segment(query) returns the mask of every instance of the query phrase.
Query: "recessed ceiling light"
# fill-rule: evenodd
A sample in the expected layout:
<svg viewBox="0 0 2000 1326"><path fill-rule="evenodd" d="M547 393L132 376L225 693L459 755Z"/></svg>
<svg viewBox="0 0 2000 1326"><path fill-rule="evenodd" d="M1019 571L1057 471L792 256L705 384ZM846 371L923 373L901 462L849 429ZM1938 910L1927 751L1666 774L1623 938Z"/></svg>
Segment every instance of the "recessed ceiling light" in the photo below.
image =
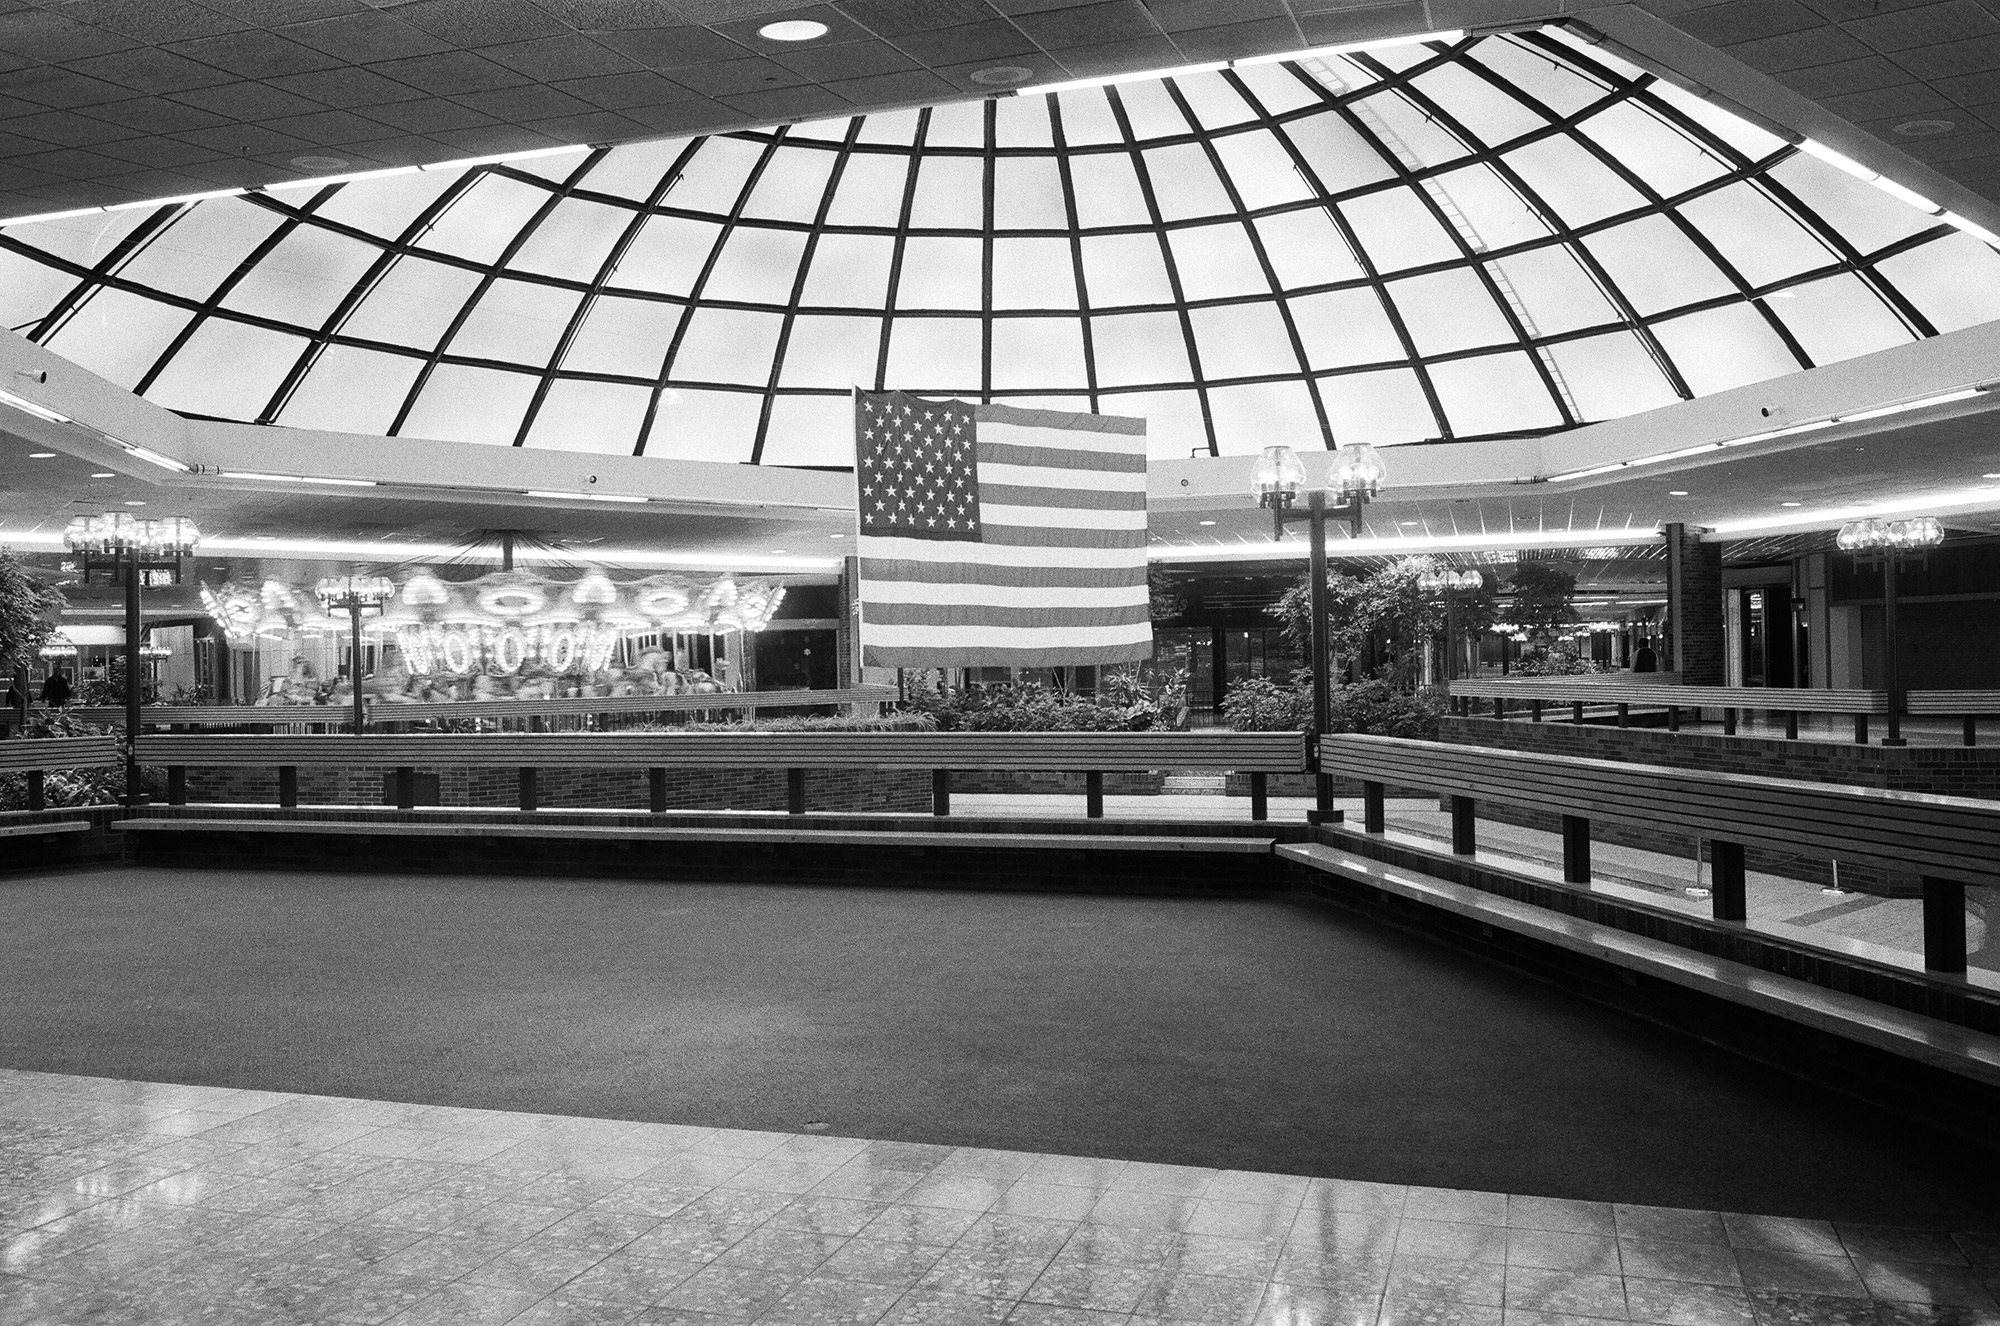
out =
<svg viewBox="0 0 2000 1326"><path fill-rule="evenodd" d="M1398 521L1399 526L1406 527L1411 527L1419 525L1421 521L1413 520Z"/></svg>
<svg viewBox="0 0 2000 1326"><path fill-rule="evenodd" d="M1688 490L1668 490L1668 496L1683 497L1690 495Z"/></svg>
<svg viewBox="0 0 2000 1326"><path fill-rule="evenodd" d="M1956 126L1954 121L1934 118L1924 118L1904 122L1894 126L1894 131L1900 136L1911 138L1926 138L1940 136L1952 132Z"/></svg>
<svg viewBox="0 0 2000 1326"><path fill-rule="evenodd" d="M1803 505L1799 502L1795 501L1785 501L1780 503L1782 507L1791 508L1795 508Z"/></svg>
<svg viewBox="0 0 2000 1326"><path fill-rule="evenodd" d="M100 479L116 477L115 472L94 472L89 476L95 479Z"/></svg>
<svg viewBox="0 0 2000 1326"><path fill-rule="evenodd" d="M813 40L825 36L830 30L827 24L813 20L786 20L767 24L758 29L758 35L769 40L785 42L800 42Z"/></svg>
<svg viewBox="0 0 2000 1326"><path fill-rule="evenodd" d="M323 174L343 170L351 164L347 159L327 155L301 155L290 159L290 164L304 170Z"/></svg>
<svg viewBox="0 0 2000 1326"><path fill-rule="evenodd" d="M1015 65L1000 65L977 70L970 75L971 81L986 86L1011 86L1025 82L1034 77L1034 72L1031 68Z"/></svg>
<svg viewBox="0 0 2000 1326"><path fill-rule="evenodd" d="M782 548L776 548L770 550L771 555L786 555L787 550Z"/></svg>
<svg viewBox="0 0 2000 1326"><path fill-rule="evenodd" d="M58 453L46 452L34 452L29 454L29 458L36 459L45 459L54 458Z"/></svg>
<svg viewBox="0 0 2000 1326"><path fill-rule="evenodd" d="M2000 479L2000 472L1988 472L1981 475L1982 478L1991 480L1996 479Z"/></svg>
<svg viewBox="0 0 2000 1326"><path fill-rule="evenodd" d="M146 505L145 501L141 500L126 500L124 504L128 506L142 506Z"/></svg>
<svg viewBox="0 0 2000 1326"><path fill-rule="evenodd" d="M1217 522L1212 519L1206 519L1199 522L1200 526L1214 526Z"/></svg>
<svg viewBox="0 0 2000 1326"><path fill-rule="evenodd" d="M830 535L831 538L840 539L847 537L845 533L839 532L835 532Z"/></svg>

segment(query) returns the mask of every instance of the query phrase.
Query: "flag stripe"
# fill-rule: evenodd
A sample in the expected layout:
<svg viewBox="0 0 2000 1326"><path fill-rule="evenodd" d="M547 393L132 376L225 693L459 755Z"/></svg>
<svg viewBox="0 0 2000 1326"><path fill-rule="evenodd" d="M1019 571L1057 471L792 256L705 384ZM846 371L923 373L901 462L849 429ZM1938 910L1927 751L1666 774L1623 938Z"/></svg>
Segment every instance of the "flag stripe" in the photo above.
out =
<svg viewBox="0 0 2000 1326"><path fill-rule="evenodd" d="M1148 541L1144 524L1132 529L1094 529L1001 525L985 527L982 537L987 545L1056 548L1067 550L1072 548L1143 549Z"/></svg>
<svg viewBox="0 0 2000 1326"><path fill-rule="evenodd" d="M940 628L963 627L989 628L994 630L1026 628L1073 631L1079 628L1135 624L1150 630L1148 606L1102 607L1041 606L1007 607L978 604L892 603L875 600L865 605L863 619L864 627L927 626Z"/></svg>
<svg viewBox="0 0 2000 1326"><path fill-rule="evenodd" d="M998 427L1014 427L1063 434L1100 435L1100 440L1108 445L1116 438L1122 438L1135 444L1133 449L1144 452L1146 423L1144 419L993 404L970 406L971 415L982 431Z"/></svg>
<svg viewBox="0 0 2000 1326"><path fill-rule="evenodd" d="M1153 656L1153 644L1150 638L1119 644L1097 644L1089 646L1085 657L1075 645L1020 648L987 644L981 646L944 648L863 646L863 665L882 668L938 668L968 666L1030 668L1071 666L1084 662L1097 665L1145 661Z"/></svg>
<svg viewBox="0 0 2000 1326"><path fill-rule="evenodd" d="M1147 528L1147 511L1142 507L1135 510L1115 510L1002 503L981 503L981 518L989 533L994 526L1036 527L1057 529L1144 532Z"/></svg>
<svg viewBox="0 0 2000 1326"><path fill-rule="evenodd" d="M975 446L975 455L980 464L1005 463L1067 469L1090 469L1142 474L1148 473L1147 459L1144 454L1112 451L1088 451L981 439Z"/></svg>
<svg viewBox="0 0 2000 1326"><path fill-rule="evenodd" d="M1054 589L1144 586L1148 584L1147 567L1128 565L1129 557L1120 553L1119 565L1102 567L1070 565L1057 566L951 562L928 560L863 557L860 563L860 575L877 589L889 582L923 583L943 585L1004 585Z"/></svg>
<svg viewBox="0 0 2000 1326"><path fill-rule="evenodd" d="M883 625L869 628L869 640L874 645L909 648L928 645L949 649L977 651L982 648L1048 648L1069 641L1075 646L1112 645L1152 641L1149 621L1127 624L1066 627L952 626L929 627L905 625Z"/></svg>
<svg viewBox="0 0 2000 1326"><path fill-rule="evenodd" d="M989 529L983 543L951 542L888 537L864 537L859 550L865 560L931 562L941 565L1027 570L1051 565L1051 535L1071 540L1063 545L1059 561L1062 566L1090 568L1139 567L1130 549L1144 544L1145 535L1134 532L1069 531L1024 531L1031 536L1018 543L1000 541Z"/></svg>
<svg viewBox="0 0 2000 1326"><path fill-rule="evenodd" d="M1038 489L1104 491L1145 497L1146 481L1143 474L1123 473L1096 468L1065 468L989 461L981 457L976 470L983 492L996 485Z"/></svg>
<svg viewBox="0 0 2000 1326"><path fill-rule="evenodd" d="M1012 507L1137 513L1143 521L1146 508L1145 491L1115 491L1053 487L1026 487L1000 482L987 481L982 472L980 496L982 519L1004 521L1005 516L992 514Z"/></svg>
<svg viewBox="0 0 2000 1326"><path fill-rule="evenodd" d="M879 604L915 605L920 604L1026 608L1050 605L1052 597L1047 586L943 583L906 581L875 584L864 612L871 621ZM1143 586L1115 586L1098 588L1064 587L1059 601L1063 604L1096 609L1124 608L1136 604L1144 608L1149 602L1149 590Z"/></svg>

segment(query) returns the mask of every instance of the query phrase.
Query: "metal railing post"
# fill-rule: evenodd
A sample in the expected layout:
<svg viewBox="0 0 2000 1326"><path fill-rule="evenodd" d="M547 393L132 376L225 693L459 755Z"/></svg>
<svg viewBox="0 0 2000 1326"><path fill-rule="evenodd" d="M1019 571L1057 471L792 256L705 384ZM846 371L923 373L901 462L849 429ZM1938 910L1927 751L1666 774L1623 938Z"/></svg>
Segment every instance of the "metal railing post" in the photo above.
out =
<svg viewBox="0 0 2000 1326"><path fill-rule="evenodd" d="M45 782L45 771L38 769L27 771L27 808L31 811L39 811L46 808Z"/></svg>
<svg viewBox="0 0 2000 1326"><path fill-rule="evenodd" d="M518 771L518 807L521 812L528 813L538 811L538 786L537 769L533 766L519 766Z"/></svg>
<svg viewBox="0 0 2000 1326"><path fill-rule="evenodd" d="M789 768L787 772L787 809L789 814L798 815L806 814L806 770L802 768Z"/></svg>
<svg viewBox="0 0 2000 1326"><path fill-rule="evenodd" d="M1385 832L1385 785L1377 781L1364 781L1362 785L1364 806L1364 832L1379 834Z"/></svg>
<svg viewBox="0 0 2000 1326"><path fill-rule="evenodd" d="M1564 881L1573 884L1589 884L1592 878L1590 822L1587 817L1564 814L1562 818L1562 845Z"/></svg>
<svg viewBox="0 0 2000 1326"><path fill-rule="evenodd" d="M1450 800L1451 833L1452 851L1455 855L1470 856L1476 854L1476 827L1474 799L1470 796L1452 795Z"/></svg>
<svg viewBox="0 0 2000 1326"><path fill-rule="evenodd" d="M1086 817L1095 819L1104 817L1104 794L1103 773L1099 771L1088 771L1086 775Z"/></svg>
<svg viewBox="0 0 2000 1326"><path fill-rule="evenodd" d="M649 812L655 814L664 814L667 808L666 768L658 766L648 768L649 802Z"/></svg>
<svg viewBox="0 0 2000 1326"><path fill-rule="evenodd" d="M296 766L279 766L278 771L278 799L280 808L296 808L298 804L298 771Z"/></svg>
<svg viewBox="0 0 2000 1326"><path fill-rule="evenodd" d="M1922 878L1924 963L1926 970L1943 973L1964 973L1967 967L1965 905L1965 887L1962 882L1926 876Z"/></svg>
<svg viewBox="0 0 2000 1326"><path fill-rule="evenodd" d="M1712 914L1715 920L1742 921L1747 920L1747 907L1743 844L1722 840L1711 840Z"/></svg>
<svg viewBox="0 0 2000 1326"><path fill-rule="evenodd" d="M167 799L169 805L183 805L187 803L187 767L183 765L168 766L167 775Z"/></svg>
<svg viewBox="0 0 2000 1326"><path fill-rule="evenodd" d="M931 777L933 809L934 816L945 817L950 815L950 771L945 769L933 769Z"/></svg>
<svg viewBox="0 0 2000 1326"><path fill-rule="evenodd" d="M1253 821L1262 821L1268 819L1267 773L1260 771L1253 771L1250 775L1250 789L1251 817Z"/></svg>

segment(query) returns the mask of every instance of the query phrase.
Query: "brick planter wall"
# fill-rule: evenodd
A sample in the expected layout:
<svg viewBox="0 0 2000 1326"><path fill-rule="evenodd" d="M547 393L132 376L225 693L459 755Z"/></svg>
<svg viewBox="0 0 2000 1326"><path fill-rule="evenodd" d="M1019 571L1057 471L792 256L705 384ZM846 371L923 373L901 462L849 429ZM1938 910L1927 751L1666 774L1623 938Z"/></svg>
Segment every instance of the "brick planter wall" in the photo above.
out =
<svg viewBox="0 0 2000 1326"><path fill-rule="evenodd" d="M926 771L812 770L807 772L807 805L814 810L926 813L931 809L930 777ZM785 810L788 803L785 769L668 769L667 805L679 809ZM646 809L650 799L645 769L548 769L538 771L537 804L548 809ZM299 768L300 805L381 805L385 778L394 773L388 766L360 766L347 769ZM420 770L437 777L440 806L513 807L518 804L518 778L513 769L445 767ZM276 805L278 797L276 769L189 767L187 796L192 803L221 802Z"/></svg>
<svg viewBox="0 0 2000 1326"><path fill-rule="evenodd" d="M998 771L954 770L951 774L951 792L968 794L1049 794L1085 796L1087 774L1081 772L1043 771ZM1159 795L1166 775L1163 771L1111 771L1104 775L1105 794L1130 795ZM923 775L928 790L928 775Z"/></svg>

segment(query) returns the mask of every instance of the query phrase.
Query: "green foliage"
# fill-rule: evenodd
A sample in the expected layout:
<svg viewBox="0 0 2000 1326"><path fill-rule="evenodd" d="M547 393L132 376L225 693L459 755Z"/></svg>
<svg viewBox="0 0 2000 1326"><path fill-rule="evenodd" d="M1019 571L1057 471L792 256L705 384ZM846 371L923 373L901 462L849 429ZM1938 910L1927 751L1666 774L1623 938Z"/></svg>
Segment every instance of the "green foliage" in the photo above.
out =
<svg viewBox="0 0 2000 1326"><path fill-rule="evenodd" d="M940 731L1138 731L1173 727L1185 705L1185 674L1149 680L1137 673L1107 676L1100 698L1085 697L1030 682L913 692L909 711L928 716Z"/></svg>
<svg viewBox="0 0 2000 1326"><path fill-rule="evenodd" d="M1329 697L1329 731L1437 740L1446 702L1440 692L1410 693L1399 688L1387 677L1332 687ZM1224 714L1231 727L1239 731L1310 730L1312 725L1312 689L1310 677L1302 676L1291 685L1279 685L1264 679L1252 679L1232 685L1224 700Z"/></svg>
<svg viewBox="0 0 2000 1326"><path fill-rule="evenodd" d="M1508 615L1509 623L1526 632L1532 642L1546 644L1560 628L1578 620L1572 601L1576 590L1576 573L1560 566L1544 562L1523 562L1518 564L1510 582L1513 598Z"/></svg>
<svg viewBox="0 0 2000 1326"><path fill-rule="evenodd" d="M0 673L11 674L15 669L29 666L56 628L57 618L66 600L59 589L30 572L11 552L0 548Z"/></svg>
<svg viewBox="0 0 2000 1326"><path fill-rule="evenodd" d="M1309 678L1295 684L1281 685L1266 678L1250 678L1231 685L1225 693L1222 714L1229 725L1237 731L1291 731L1310 730L1312 723L1312 690Z"/></svg>
<svg viewBox="0 0 2000 1326"><path fill-rule="evenodd" d="M84 680L73 698L75 702L87 706L123 706L126 702L126 667L123 655L112 655L103 677ZM143 678L141 685L141 704L155 704L159 698L157 688L149 678Z"/></svg>
<svg viewBox="0 0 2000 1326"><path fill-rule="evenodd" d="M1445 598L1426 595L1418 587L1419 576L1447 565L1427 555L1400 559L1362 578L1330 571L1328 582L1329 646L1336 658L1352 658L1373 641L1389 659L1379 674L1401 689L1413 689L1418 678L1425 641L1441 636L1448 622ZM1311 630L1310 573L1289 589L1269 611L1283 621L1284 634L1304 653L1310 653ZM1493 585L1482 575L1482 588L1457 595L1457 625L1462 637L1490 629L1498 610Z"/></svg>
<svg viewBox="0 0 2000 1326"><path fill-rule="evenodd" d="M123 793L123 771L117 768L46 770L44 785L45 805L50 808L69 808L116 804ZM113 730L81 721L70 710L40 711L32 716L22 735L28 739L43 739L98 736ZM27 780L24 774L0 777L0 811L28 809ZM142 780L151 785L155 774L163 786L163 776L156 770L142 769Z"/></svg>
<svg viewBox="0 0 2000 1326"><path fill-rule="evenodd" d="M1562 647L1550 646L1524 654L1514 666L1514 672L1523 676L1560 676L1593 674L1604 670L1598 664Z"/></svg>

